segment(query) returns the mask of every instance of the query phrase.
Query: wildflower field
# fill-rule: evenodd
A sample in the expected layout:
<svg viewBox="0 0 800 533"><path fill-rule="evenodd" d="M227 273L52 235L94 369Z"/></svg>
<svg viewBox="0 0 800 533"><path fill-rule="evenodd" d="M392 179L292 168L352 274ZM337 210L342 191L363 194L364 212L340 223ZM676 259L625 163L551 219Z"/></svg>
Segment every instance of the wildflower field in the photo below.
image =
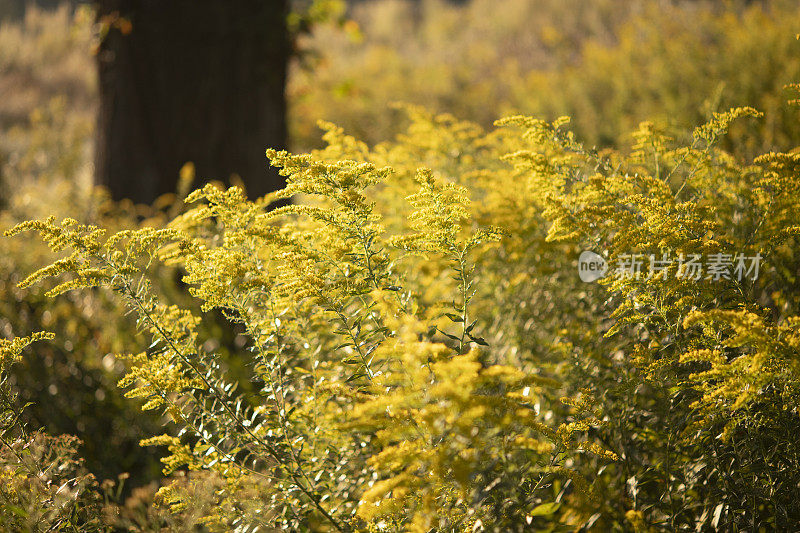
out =
<svg viewBox="0 0 800 533"><path fill-rule="evenodd" d="M230 531L499 532L548 531L800 531L800 84L800 11L792 1L426 1L350 2L344 24L320 23L304 36L288 82L290 150L265 146L265 164L279 168L287 186L254 201L238 186L192 185L196 173L189 162L181 170L179 190L148 206L113 201L90 183L97 84L91 73L97 28L90 8L29 9L24 19L0 21L0 84L12 97L0 99L0 380L0 531Z"/></svg>

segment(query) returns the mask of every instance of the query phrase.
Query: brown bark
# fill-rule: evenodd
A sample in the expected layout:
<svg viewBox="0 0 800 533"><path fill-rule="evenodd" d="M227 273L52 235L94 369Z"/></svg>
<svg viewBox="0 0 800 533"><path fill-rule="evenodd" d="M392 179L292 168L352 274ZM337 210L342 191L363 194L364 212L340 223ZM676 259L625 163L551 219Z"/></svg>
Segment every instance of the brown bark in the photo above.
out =
<svg viewBox="0 0 800 533"><path fill-rule="evenodd" d="M284 90L290 46L286 26L287 0L99 0L98 20L115 20L115 13L125 20L112 24L98 51L98 62L101 102L99 116L95 174L97 183L106 186L114 199L128 198L138 203L149 203L162 194L175 191L180 167L189 160L195 164L199 184L212 179L227 181L233 173L241 177L252 199L281 187L284 181L269 166L264 154L267 147L286 147L286 110Z"/></svg>

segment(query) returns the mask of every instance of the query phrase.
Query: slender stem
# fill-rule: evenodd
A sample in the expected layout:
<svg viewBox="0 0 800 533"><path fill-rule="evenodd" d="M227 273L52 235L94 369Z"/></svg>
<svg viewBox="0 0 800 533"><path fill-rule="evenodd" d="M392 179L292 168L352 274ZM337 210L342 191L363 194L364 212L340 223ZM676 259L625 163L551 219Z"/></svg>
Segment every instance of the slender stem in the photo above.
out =
<svg viewBox="0 0 800 533"><path fill-rule="evenodd" d="M144 318L146 318L168 345L201 380L241 429L247 433L282 465L280 454L268 443L253 433L251 429L243 423L224 398L220 396L217 390L182 351L175 345L167 332L155 321L131 287L128 278L123 276L116 266L101 256L96 256L104 263L112 268L124 280L123 284L127 295L135 304ZM289 471L289 474L297 487L307 496L322 515L339 531L345 531L336 519L323 507L316 496L309 491L299 479L296 472Z"/></svg>

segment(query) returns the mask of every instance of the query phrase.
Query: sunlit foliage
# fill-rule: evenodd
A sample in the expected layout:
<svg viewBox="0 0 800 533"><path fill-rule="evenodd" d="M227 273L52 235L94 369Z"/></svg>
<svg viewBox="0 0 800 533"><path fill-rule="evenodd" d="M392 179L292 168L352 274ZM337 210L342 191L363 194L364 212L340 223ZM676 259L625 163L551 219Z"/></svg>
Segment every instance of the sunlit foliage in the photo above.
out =
<svg viewBox="0 0 800 533"><path fill-rule="evenodd" d="M23 279L21 287L47 282L51 296L100 285L125 300L151 346L125 357L129 371L119 384L171 419L175 432L142 442L166 447L165 472L206 471L220 478L216 503L203 519L211 529L274 527L345 530L523 530L532 524L592 525L603 529L701 527L736 529L785 525L794 520L800 457L790 437L797 430L796 276L797 195L793 155L772 153L743 164L717 146L734 121L758 120L759 112L746 107L719 114L695 130L688 146L675 141L650 123L642 123L629 150L597 152L584 148L562 118L552 123L519 115L505 119L490 133L473 124L407 107L412 126L398 140L371 148L324 122L326 149L304 156L268 150L268 158L287 176L287 188L253 204L239 189L208 186L189 195L187 210L166 225L114 232L70 219L23 222L8 234L36 231L61 259ZM760 254L764 261L757 279L686 279L672 266L650 277L610 276L591 286L578 280L575 263L580 248L601 252L613 266L624 254ZM243 352L255 389L243 390L197 328L216 309L246 336ZM162 301L149 281L155 265L178 267L203 312ZM178 513L194 510L192 492L178 482L161 489L158 499ZM268 210L271 201L293 196L294 205Z"/></svg>
<svg viewBox="0 0 800 533"><path fill-rule="evenodd" d="M622 30L616 40L600 33L552 63L546 61L524 76L518 65L478 57L493 79L505 79L513 97L489 83L472 85L437 62L412 71L386 47L367 49L351 80L319 77L312 93L291 95L302 118L334 117L368 138L365 143L329 122L321 122L323 147L309 155L269 150L266 156L288 178L285 190L251 203L240 189L205 188L165 199L153 210L112 204L73 185L85 175L89 127L69 117L62 99L40 108L21 132L24 155L6 160L2 169L19 183L0 218L11 239L1 239L0 394L0 527L15 529L278 531L500 531L559 530L633 531L790 531L800 519L799 376L798 203L796 109L784 105L783 83L796 77L794 13L778 2L736 7L736 15L719 17L706 5L668 7L675 20L655 32L650 10L620 16L611 3L599 3L598 13ZM85 469L138 437L150 456L163 455L164 484L137 488L126 501L120 483L98 485ZM656 257L727 256L760 257L758 276L689 276L679 261L648 271ZM26 430L25 423L74 408L88 435L113 434L106 447ZM418 85L477 123L406 104L380 110L388 87L412 102ZM579 280L576 261L584 249L605 257L611 274L594 284ZM427 10L457 26L489 4L476 1L471 12L426 2ZM571 110L575 121L514 115L487 126L501 108L555 116ZM542 46L562 50L563 37L546 23L535 33ZM337 116L339 97L359 102L373 114ZM635 253L643 260L642 276L622 276L616 267ZM704 70L710 63L732 81L724 87ZM767 58L752 69L741 67L753 55ZM683 72L670 68L677 58L692 66ZM510 25L518 12L496 10ZM289 198L294 204L270 210L273 202ZM184 186L193 178L189 164L183 170ZM598 27L585 12L582 26ZM152 417L131 414L141 405ZM698 85L687 92L685 75Z"/></svg>

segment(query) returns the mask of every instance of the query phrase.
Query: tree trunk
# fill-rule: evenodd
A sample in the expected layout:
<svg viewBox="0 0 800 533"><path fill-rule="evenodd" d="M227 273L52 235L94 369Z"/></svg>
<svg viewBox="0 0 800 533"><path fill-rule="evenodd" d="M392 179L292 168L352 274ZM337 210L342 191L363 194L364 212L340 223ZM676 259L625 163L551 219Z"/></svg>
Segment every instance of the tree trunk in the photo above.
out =
<svg viewBox="0 0 800 533"><path fill-rule="evenodd" d="M138 203L149 203L162 194L175 191L180 168L189 160L195 164L198 185L209 180L228 181L234 173L241 178L251 199L282 187L283 179L269 167L264 153L267 147L284 148L286 141L286 109L284 89L290 46L286 25L287 0L99 0L98 21L112 22L98 52L100 98L95 174L97 183L106 186L114 199L128 198Z"/></svg>

